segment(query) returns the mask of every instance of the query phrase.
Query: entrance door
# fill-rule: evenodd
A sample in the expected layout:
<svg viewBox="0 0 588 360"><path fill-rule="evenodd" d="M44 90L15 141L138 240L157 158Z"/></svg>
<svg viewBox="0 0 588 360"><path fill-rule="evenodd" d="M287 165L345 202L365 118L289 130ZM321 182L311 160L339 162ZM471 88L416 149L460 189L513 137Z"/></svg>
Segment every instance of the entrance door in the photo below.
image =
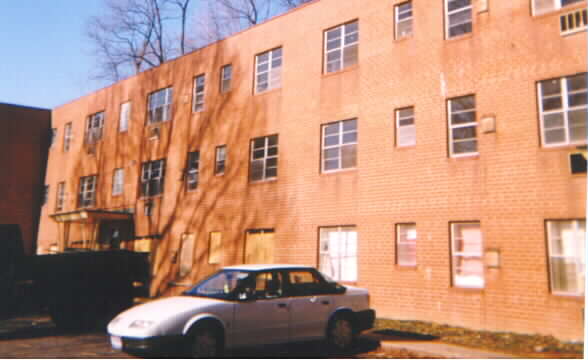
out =
<svg viewBox="0 0 588 360"><path fill-rule="evenodd" d="M116 249L126 248L127 241L131 240L133 236L133 222L128 220L119 221L102 221L100 224L98 238L98 242L101 249L107 249L111 250Z"/></svg>
<svg viewBox="0 0 588 360"><path fill-rule="evenodd" d="M245 264L269 264L274 263L274 233L273 229L258 229L247 231L245 251Z"/></svg>

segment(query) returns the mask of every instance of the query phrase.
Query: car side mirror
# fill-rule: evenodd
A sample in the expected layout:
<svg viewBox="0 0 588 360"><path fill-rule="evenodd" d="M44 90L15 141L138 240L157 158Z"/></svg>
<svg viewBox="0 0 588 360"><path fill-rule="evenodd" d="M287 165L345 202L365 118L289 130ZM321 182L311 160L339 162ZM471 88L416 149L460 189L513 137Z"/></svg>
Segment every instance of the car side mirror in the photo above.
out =
<svg viewBox="0 0 588 360"><path fill-rule="evenodd" d="M334 285L333 283L334 293L337 294L345 294L345 293L347 289L346 287L341 285L337 283L335 283Z"/></svg>

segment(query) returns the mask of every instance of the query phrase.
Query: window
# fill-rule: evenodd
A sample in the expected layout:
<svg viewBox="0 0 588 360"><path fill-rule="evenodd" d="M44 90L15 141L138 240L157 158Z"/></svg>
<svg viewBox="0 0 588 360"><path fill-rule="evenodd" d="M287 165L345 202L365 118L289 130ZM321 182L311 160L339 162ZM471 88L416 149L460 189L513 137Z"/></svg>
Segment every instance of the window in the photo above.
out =
<svg viewBox="0 0 588 360"><path fill-rule="evenodd" d="M48 202L49 192L49 185L44 185L43 190L41 201L41 206L43 206Z"/></svg>
<svg viewBox="0 0 588 360"><path fill-rule="evenodd" d="M209 240L209 253L208 264L220 264L222 257L222 236L221 232L211 232Z"/></svg>
<svg viewBox="0 0 588 360"><path fill-rule="evenodd" d="M416 224L412 223L410 224L396 224L396 261L399 266L417 266L416 249L417 235Z"/></svg>
<svg viewBox="0 0 588 360"><path fill-rule="evenodd" d="M445 21L446 31L446 38L448 39L472 32L472 7L471 0L445 0L445 9L446 17Z"/></svg>
<svg viewBox="0 0 588 360"><path fill-rule="evenodd" d="M357 162L357 119L352 119L328 124L322 126L322 135L323 139L322 148L323 153L322 166L323 172L326 172L355 167Z"/></svg>
<svg viewBox="0 0 588 360"><path fill-rule="evenodd" d="M255 87L255 93L261 93L273 89L281 87L282 50L282 48L278 48L260 54L256 56Z"/></svg>
<svg viewBox="0 0 588 360"><path fill-rule="evenodd" d="M413 25L412 2L409 1L395 6L395 38L398 39L411 36L413 31Z"/></svg>
<svg viewBox="0 0 588 360"><path fill-rule="evenodd" d="M408 107L402 109L396 110L396 145L399 147L407 146L411 146L416 144L416 129L414 121L414 107Z"/></svg>
<svg viewBox="0 0 588 360"><path fill-rule="evenodd" d="M165 159L160 159L162 160L151 161L143 163L142 167L141 184L141 195L144 197L149 197L158 195L162 193L164 184L165 168Z"/></svg>
<svg viewBox="0 0 588 360"><path fill-rule="evenodd" d="M220 90L221 93L225 93L229 91L230 91L231 87L232 75L232 66L233 65L229 64L224 66L221 69Z"/></svg>
<svg viewBox="0 0 588 360"><path fill-rule="evenodd" d="M55 143L57 136L57 130L56 128L52 128L50 132L50 142L49 147L52 147Z"/></svg>
<svg viewBox="0 0 588 360"><path fill-rule="evenodd" d="M477 127L475 106L476 104L474 95L471 95L452 99L448 101L449 121L449 141L450 155L455 157L459 156L477 154L477 137L476 132Z"/></svg>
<svg viewBox="0 0 588 360"><path fill-rule="evenodd" d="M198 76L194 80L194 99L193 112L199 112L204 110L205 96L205 75L203 74Z"/></svg>
<svg viewBox="0 0 588 360"><path fill-rule="evenodd" d="M338 281L357 281L357 234L355 226L338 226L336 227L324 227L320 228L319 261L319 270L325 274Z"/></svg>
<svg viewBox="0 0 588 360"><path fill-rule="evenodd" d="M173 93L173 89L170 87L163 89L159 90L153 93L148 96L148 123L150 124L168 121L171 119L171 108Z"/></svg>
<svg viewBox="0 0 588 360"><path fill-rule="evenodd" d="M99 112L88 117L85 140L87 144L92 144L98 141L102 138L102 131L104 123L104 112Z"/></svg>
<svg viewBox="0 0 588 360"><path fill-rule="evenodd" d="M189 274L193 266L194 251L195 239L195 235L191 233L186 233L181 236L180 264L179 269L179 277L184 277Z"/></svg>
<svg viewBox="0 0 588 360"><path fill-rule="evenodd" d="M58 185L57 190L56 197L55 212L62 211L64 207L65 197L65 182L59 182Z"/></svg>
<svg viewBox="0 0 588 360"><path fill-rule="evenodd" d="M473 222L469 223L451 223L451 241L452 263L452 273L453 285L457 287L476 288L484 288L484 282L483 245L479 222Z"/></svg>
<svg viewBox="0 0 588 360"><path fill-rule="evenodd" d="M121 104L120 112L119 125L119 132L124 132L128 131L130 118L131 110L131 105L130 101L125 103Z"/></svg>
<svg viewBox="0 0 588 360"><path fill-rule="evenodd" d="M80 208L91 207L95 205L96 181L96 175L92 175L80 178L78 199L78 207Z"/></svg>
<svg viewBox="0 0 588 360"><path fill-rule="evenodd" d="M120 195L124 192L124 169L120 168L114 170L113 178L112 193L113 196Z"/></svg>
<svg viewBox="0 0 588 360"><path fill-rule="evenodd" d="M223 146L217 146L216 148L215 161L215 172L214 170L215 175L220 175L224 174L226 165L226 145L221 145Z"/></svg>
<svg viewBox="0 0 588 360"><path fill-rule="evenodd" d="M250 181L256 181L272 179L277 177L278 163L278 135L269 136L256 138L251 141L250 176Z"/></svg>
<svg viewBox="0 0 588 360"><path fill-rule="evenodd" d="M283 292L282 286L283 282L282 274L278 272L263 272L255 275L255 295L257 299L269 299L276 298L282 296Z"/></svg>
<svg viewBox="0 0 588 360"><path fill-rule="evenodd" d="M186 174L186 185L188 190L192 190L197 188L199 179L199 151L196 151L188 153L188 160Z"/></svg>
<svg viewBox="0 0 588 360"><path fill-rule="evenodd" d="M70 122L66 124L65 123L64 131L63 150L64 152L68 152L70 147L73 136L72 133L72 123Z"/></svg>
<svg viewBox="0 0 588 360"><path fill-rule="evenodd" d="M585 254L586 220L568 220L566 221L547 221L547 230L549 257L549 267L551 286L551 290L554 294L583 296L585 292Z"/></svg>
<svg viewBox="0 0 588 360"><path fill-rule="evenodd" d="M533 8L533 15L537 15L551 11L553 11L569 5L583 1L584 0L532 0Z"/></svg>
<svg viewBox="0 0 588 360"><path fill-rule="evenodd" d="M585 143L587 129L586 125L587 109L587 88L586 73L582 74L543 81L538 83L539 101L539 106L541 115L542 143L545 146L553 146Z"/></svg>
<svg viewBox="0 0 588 360"><path fill-rule="evenodd" d="M330 30L325 31L325 41L324 58L325 73L329 73L338 71L353 65L357 64L358 60L359 26L357 21L353 21L353 22L339 26Z"/></svg>

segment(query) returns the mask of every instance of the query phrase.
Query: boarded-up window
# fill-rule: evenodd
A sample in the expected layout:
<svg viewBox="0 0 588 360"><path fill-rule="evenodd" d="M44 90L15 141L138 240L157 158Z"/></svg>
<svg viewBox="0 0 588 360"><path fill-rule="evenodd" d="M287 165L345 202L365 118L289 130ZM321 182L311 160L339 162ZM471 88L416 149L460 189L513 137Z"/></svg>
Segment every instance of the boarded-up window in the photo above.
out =
<svg viewBox="0 0 588 360"><path fill-rule="evenodd" d="M274 262L274 233L273 229L257 229L255 230L248 230L246 237L245 263L250 264L270 264Z"/></svg>
<svg viewBox="0 0 588 360"><path fill-rule="evenodd" d="M355 226L339 227L326 227L320 228L320 250L319 267L320 271L338 281L357 281L357 234Z"/></svg>
<svg viewBox="0 0 588 360"><path fill-rule="evenodd" d="M181 244L180 263L179 272L179 276L183 277L189 274L193 266L194 253L195 235L192 233L187 233L182 235Z"/></svg>
<svg viewBox="0 0 588 360"><path fill-rule="evenodd" d="M220 264L222 259L222 236L221 232L211 232L209 240L209 264Z"/></svg>

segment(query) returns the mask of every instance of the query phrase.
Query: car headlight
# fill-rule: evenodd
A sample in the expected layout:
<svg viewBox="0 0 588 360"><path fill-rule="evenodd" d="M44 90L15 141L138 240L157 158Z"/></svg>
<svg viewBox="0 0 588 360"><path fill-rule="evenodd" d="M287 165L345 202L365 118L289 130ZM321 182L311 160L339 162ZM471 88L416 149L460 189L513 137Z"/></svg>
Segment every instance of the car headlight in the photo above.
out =
<svg viewBox="0 0 588 360"><path fill-rule="evenodd" d="M154 325L155 323L154 321L142 320L134 320L129 326L129 328L144 329L148 328Z"/></svg>
<svg viewBox="0 0 588 360"><path fill-rule="evenodd" d="M110 321L109 325L112 326L116 325L118 323L122 320L122 317L119 316Z"/></svg>

